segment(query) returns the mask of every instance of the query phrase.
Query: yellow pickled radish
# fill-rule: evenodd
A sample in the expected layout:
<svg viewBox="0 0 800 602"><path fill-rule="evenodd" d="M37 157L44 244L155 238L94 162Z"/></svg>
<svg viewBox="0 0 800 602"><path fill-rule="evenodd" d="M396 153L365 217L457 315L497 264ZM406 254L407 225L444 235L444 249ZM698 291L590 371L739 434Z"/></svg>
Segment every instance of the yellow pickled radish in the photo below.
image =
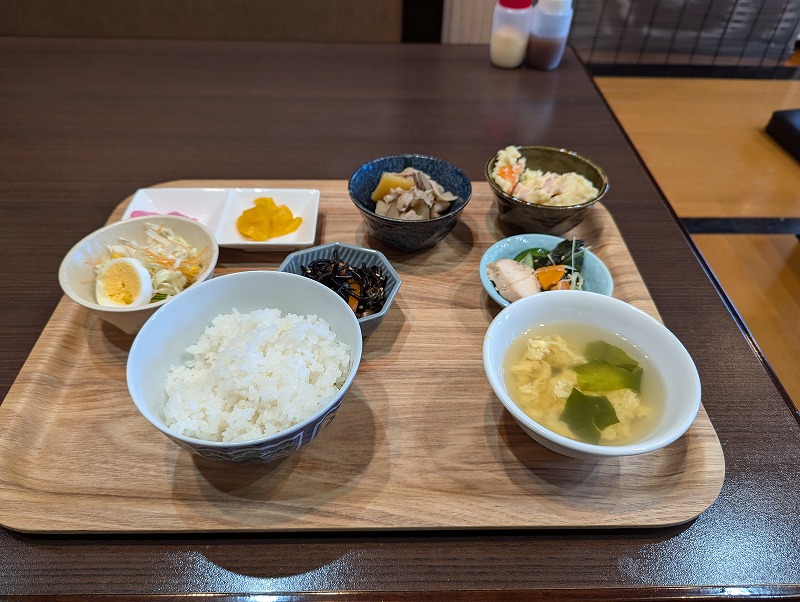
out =
<svg viewBox="0 0 800 602"><path fill-rule="evenodd" d="M271 197L260 197L254 200L254 206L244 211L237 219L237 227L240 233L249 238L259 241L263 241L294 232L299 228L303 218L294 216L289 208L284 205L277 205Z"/></svg>

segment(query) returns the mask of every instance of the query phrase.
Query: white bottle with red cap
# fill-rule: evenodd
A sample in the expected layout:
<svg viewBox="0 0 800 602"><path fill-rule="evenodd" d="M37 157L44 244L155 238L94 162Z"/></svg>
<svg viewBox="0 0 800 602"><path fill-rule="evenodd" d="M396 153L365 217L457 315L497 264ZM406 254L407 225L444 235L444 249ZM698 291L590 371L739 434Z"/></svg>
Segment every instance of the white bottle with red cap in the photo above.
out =
<svg viewBox="0 0 800 602"><path fill-rule="evenodd" d="M571 0L538 0L533 10L527 53L527 63L530 68L548 71L556 68L561 62L565 49L573 15Z"/></svg>
<svg viewBox="0 0 800 602"><path fill-rule="evenodd" d="M520 67L524 61L527 47L533 9L530 0L499 0L494 9L490 45L490 59L492 64L498 67L509 69Z"/></svg>

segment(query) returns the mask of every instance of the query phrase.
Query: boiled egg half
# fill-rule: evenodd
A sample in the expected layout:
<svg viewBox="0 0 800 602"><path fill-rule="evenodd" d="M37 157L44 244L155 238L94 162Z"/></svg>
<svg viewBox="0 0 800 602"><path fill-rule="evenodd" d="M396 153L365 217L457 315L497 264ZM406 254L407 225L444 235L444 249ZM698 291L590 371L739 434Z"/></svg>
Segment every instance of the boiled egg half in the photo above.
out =
<svg viewBox="0 0 800 602"><path fill-rule="evenodd" d="M96 296L98 304L104 306L137 306L149 303L153 294L152 280L149 272L140 261L134 258L123 257L110 260L99 269L96 279Z"/></svg>

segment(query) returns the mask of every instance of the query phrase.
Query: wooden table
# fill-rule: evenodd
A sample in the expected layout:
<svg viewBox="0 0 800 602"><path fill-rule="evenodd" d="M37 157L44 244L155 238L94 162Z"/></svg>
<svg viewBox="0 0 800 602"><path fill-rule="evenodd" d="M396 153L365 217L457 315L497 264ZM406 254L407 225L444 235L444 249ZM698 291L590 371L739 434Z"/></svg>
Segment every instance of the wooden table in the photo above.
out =
<svg viewBox="0 0 800 602"><path fill-rule="evenodd" d="M50 594L85 599L89 594L121 593L133 598L176 597L188 592L239 595L350 592L355 598L418 599L424 595L444 599L551 598L631 599L730 594L800 594L800 517L798 511L800 432L795 416L737 325L680 227L573 54L553 73L490 69L484 47L389 45L281 45L241 43L0 39L0 243L3 257L0 323L0 395L5 396L61 296L56 277L57 265L71 244L104 222L119 202L140 187L177 179L346 179L359 164L378 155L412 151L441 156L458 164L475 181L480 183L486 158L508 143L537 143L565 146L594 158L608 171L612 189L606 201L663 319L694 356L703 382L703 402L726 454L726 481L716 502L694 521L669 528L612 530L409 530L401 531L148 535L28 535L0 529L0 595Z"/></svg>

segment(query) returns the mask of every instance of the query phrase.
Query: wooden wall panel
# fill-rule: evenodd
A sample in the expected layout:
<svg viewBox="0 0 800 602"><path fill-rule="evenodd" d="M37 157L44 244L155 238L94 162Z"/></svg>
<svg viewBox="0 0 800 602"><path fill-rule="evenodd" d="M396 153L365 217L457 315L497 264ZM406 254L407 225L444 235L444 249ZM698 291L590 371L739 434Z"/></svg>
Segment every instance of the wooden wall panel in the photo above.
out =
<svg viewBox="0 0 800 602"><path fill-rule="evenodd" d="M463 44L489 44L493 11L496 0L445 0L443 10L442 43Z"/></svg>
<svg viewBox="0 0 800 602"><path fill-rule="evenodd" d="M377 2L366 0L305 0L301 3L291 0L0 0L0 36L31 36L246 40L344 42L400 42L402 34L402 0L381 0Z"/></svg>

